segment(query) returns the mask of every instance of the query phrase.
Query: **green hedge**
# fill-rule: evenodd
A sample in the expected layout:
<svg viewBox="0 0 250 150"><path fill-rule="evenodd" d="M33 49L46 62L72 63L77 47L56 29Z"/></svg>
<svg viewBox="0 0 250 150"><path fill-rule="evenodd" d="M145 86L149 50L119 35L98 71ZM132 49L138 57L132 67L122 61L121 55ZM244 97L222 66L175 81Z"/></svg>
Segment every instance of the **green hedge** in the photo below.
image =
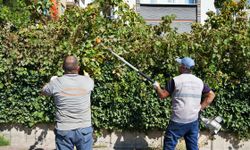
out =
<svg viewBox="0 0 250 150"><path fill-rule="evenodd" d="M241 137L249 138L250 124L250 109L249 105L250 91L249 83L250 71L250 33L249 22L245 19L241 6L229 6L221 9L221 14L217 15L212 12L208 13L210 17L204 25L197 23L193 25L191 33L178 33L169 26L174 16L164 17L160 26L147 26L142 17L130 10L128 6L122 3L118 3L119 10L115 13L120 17L114 20L106 18L99 12L104 9L101 1L90 5L85 9L76 8L68 9L58 22L49 22L45 25L38 25L20 28L14 32L7 23L0 31L0 99L0 123L21 123L31 127L40 122L53 122L53 114L54 110L52 98L48 98L40 95L40 88L54 75L62 76L62 60L65 55L72 54L79 58L82 69L81 73L88 72L95 80L95 88L92 98L92 116L95 129L107 129L112 130L117 129L145 131L153 129L164 130L169 121L171 106L170 98L163 100L158 99L151 85L129 68L125 66L110 54L104 47L110 47L120 55L164 86L170 78L168 74L174 76L178 73L175 61L176 56L190 56L196 59L197 67L193 72L211 86L216 93L216 98L211 107L206 110L205 116L209 117L220 115L224 118L224 130L231 133L235 133ZM102 44L97 44L96 39L101 39Z"/></svg>

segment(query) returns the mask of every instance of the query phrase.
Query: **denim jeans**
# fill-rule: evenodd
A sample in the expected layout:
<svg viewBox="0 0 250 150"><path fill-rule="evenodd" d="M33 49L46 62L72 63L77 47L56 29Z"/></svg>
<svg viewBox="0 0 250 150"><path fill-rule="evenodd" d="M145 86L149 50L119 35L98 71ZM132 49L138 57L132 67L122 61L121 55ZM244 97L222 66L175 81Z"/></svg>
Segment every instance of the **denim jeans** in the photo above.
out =
<svg viewBox="0 0 250 150"><path fill-rule="evenodd" d="M181 123L177 123L172 121L171 120L166 130L164 138L164 144L163 149L166 150L175 150L175 148L179 138L184 137L186 145L186 149L189 150L198 150L198 139L199 127L199 123L197 119L196 121L189 123L185 124Z"/></svg>
<svg viewBox="0 0 250 150"><path fill-rule="evenodd" d="M76 146L77 150L92 150L93 140L93 139L92 135L93 131L92 127L88 127L86 128L82 128L71 130L61 130L55 129L56 147L57 150L74 150L74 146Z"/></svg>

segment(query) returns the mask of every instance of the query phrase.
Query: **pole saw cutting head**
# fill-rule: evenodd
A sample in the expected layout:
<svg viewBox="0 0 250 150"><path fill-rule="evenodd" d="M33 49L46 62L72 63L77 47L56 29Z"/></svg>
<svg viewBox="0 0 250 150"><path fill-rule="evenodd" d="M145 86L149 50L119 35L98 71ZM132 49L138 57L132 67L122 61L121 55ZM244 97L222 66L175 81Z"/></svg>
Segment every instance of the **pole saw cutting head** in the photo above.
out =
<svg viewBox="0 0 250 150"><path fill-rule="evenodd" d="M220 123L223 121L223 118L219 116L218 116L213 119L206 118L201 115L200 117L202 121L203 122L204 122L206 127L210 130L211 133L216 134L218 133L221 128L222 127Z"/></svg>

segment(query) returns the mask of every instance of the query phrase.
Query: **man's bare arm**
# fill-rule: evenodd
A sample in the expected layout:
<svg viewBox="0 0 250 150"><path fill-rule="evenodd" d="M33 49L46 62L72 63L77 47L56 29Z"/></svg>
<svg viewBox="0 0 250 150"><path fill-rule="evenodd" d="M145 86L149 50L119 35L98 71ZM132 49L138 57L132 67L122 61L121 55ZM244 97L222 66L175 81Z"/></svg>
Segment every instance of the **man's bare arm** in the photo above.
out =
<svg viewBox="0 0 250 150"><path fill-rule="evenodd" d="M40 94L46 96L46 92L45 94L44 89L47 84L46 84L42 87L41 92Z"/></svg>
<svg viewBox="0 0 250 150"><path fill-rule="evenodd" d="M163 99L169 96L170 95L168 91L164 89L161 88L159 83L157 82L154 83L154 88L156 91L159 98Z"/></svg>
<svg viewBox="0 0 250 150"><path fill-rule="evenodd" d="M202 103L201 104L201 110L203 110L211 104L215 97L215 94L211 89L210 92L206 94L205 93L205 97Z"/></svg>
<svg viewBox="0 0 250 150"><path fill-rule="evenodd" d="M42 95L48 96L52 95L51 85L50 87L49 84L51 81L59 77L56 76L52 76L50 80L50 82L45 84L42 89L41 92Z"/></svg>
<svg viewBox="0 0 250 150"><path fill-rule="evenodd" d="M159 98L163 99L169 96L170 95L169 92L160 88L161 89L156 90Z"/></svg>

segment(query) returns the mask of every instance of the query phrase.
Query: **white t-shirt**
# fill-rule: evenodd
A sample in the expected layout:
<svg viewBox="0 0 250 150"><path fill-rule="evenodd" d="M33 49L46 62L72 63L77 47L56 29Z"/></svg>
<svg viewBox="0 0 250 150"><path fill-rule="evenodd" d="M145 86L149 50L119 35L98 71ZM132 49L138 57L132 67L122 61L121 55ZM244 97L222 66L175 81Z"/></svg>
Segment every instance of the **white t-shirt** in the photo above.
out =
<svg viewBox="0 0 250 150"><path fill-rule="evenodd" d="M91 78L87 76L83 76L76 74L66 74L61 77L59 77L51 81L42 89L44 94L55 97L54 98L54 102L56 107L56 129L63 130L70 130L80 128L90 127L91 125L91 105L90 98L92 89L93 90L94 86L94 82Z"/></svg>

